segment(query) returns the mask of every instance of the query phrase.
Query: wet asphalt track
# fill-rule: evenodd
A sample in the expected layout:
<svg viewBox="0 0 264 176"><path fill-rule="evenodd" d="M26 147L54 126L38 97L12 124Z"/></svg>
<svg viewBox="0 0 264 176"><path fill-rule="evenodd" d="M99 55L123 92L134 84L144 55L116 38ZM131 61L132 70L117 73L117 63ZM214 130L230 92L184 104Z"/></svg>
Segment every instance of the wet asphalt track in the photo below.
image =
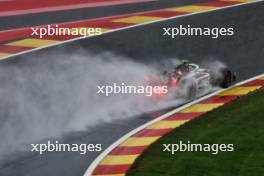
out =
<svg viewBox="0 0 264 176"><path fill-rule="evenodd" d="M238 79L241 80L263 73L264 69L264 50L263 46L264 42L264 2L261 2L253 4L192 16L170 20L149 25L112 33L68 44L63 47L62 46L42 50L32 54L28 54L0 62L0 68L12 65L10 72L14 69L30 65L36 67L44 62L48 62L52 59L59 59L57 58L48 58L44 60L31 59L27 56L35 56L44 55L51 50L55 51L74 52L78 48L88 49L96 53L105 50L115 52L121 55L127 56L139 62L150 63L173 57L187 58L193 62L199 63L206 58L213 57L226 63L238 74ZM18 159L0 166L0 175L7 176L21 175L32 176L59 176L57 175L71 176L82 175L88 166L98 153L90 153L84 156L73 153L49 153L42 156L26 153ZM129 120L118 121L108 124L103 124L88 132L75 133L68 136L63 139L65 143L102 143L104 149L120 137L131 130L153 118L154 117L145 115ZM183 37L175 39L170 39L162 37L162 27L176 26L182 24L203 27L235 27L235 36L226 38L212 39L206 37Z"/></svg>

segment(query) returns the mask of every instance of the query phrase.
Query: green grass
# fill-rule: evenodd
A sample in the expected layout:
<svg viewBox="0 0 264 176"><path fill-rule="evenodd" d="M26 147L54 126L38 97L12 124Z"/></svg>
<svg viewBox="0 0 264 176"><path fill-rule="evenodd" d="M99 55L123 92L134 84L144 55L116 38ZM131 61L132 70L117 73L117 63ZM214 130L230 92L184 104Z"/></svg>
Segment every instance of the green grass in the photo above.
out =
<svg viewBox="0 0 264 176"><path fill-rule="evenodd" d="M195 120L181 127L176 129L150 146L146 151L135 163L128 174L128 176L260 176L264 175L264 90L259 91L259 92L243 97L238 100L205 115L201 118ZM217 155L213 155L208 152L177 152L174 156L168 152L162 152L163 148L162 144L179 143L179 140L186 141L191 141L191 143L198 143L202 144L207 143L211 144L215 143L234 144L234 152L221 152Z"/></svg>

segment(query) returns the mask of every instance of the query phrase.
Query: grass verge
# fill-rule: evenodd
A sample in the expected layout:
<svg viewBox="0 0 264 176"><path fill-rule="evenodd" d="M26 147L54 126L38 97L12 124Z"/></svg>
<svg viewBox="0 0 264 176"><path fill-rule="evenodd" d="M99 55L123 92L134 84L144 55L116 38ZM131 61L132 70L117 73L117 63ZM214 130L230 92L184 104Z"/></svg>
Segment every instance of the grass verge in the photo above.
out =
<svg viewBox="0 0 264 176"><path fill-rule="evenodd" d="M181 127L176 129L156 142L146 150L142 156L138 158L128 174L128 176L208 176L257 176L264 175L264 90L261 90L253 94L245 96L240 99L207 114L202 117L191 122ZM163 144L179 143L180 140L185 142L189 141L196 144L211 144L215 143L220 144L234 144L234 152L221 152L216 155L213 155L209 152L178 152L174 155L168 152L163 152Z"/></svg>

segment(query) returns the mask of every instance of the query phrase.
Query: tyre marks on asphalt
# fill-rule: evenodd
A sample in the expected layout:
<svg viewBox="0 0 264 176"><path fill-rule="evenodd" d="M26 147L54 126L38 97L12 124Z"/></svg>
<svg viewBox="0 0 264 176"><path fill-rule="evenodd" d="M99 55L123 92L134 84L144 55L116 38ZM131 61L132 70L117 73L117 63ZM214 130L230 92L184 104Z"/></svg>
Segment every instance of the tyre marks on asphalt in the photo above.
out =
<svg viewBox="0 0 264 176"><path fill-rule="evenodd" d="M77 21L73 22L63 23L56 24L60 27L69 28L73 27L76 28L102 28L102 33L135 26L158 21L165 20L169 18L175 17L179 17L187 14L191 14L200 12L204 12L210 10L216 10L220 8L233 6L249 2L256 2L256 0L217 0L211 2L189 5L178 7L174 7L163 9L130 14L104 18ZM31 28L23 28L19 29L4 31L0 31L0 59L4 59L15 54L25 51L29 51L37 48L49 46L61 43L61 42L76 38L80 38L82 36L75 36L71 35L59 36L54 35L52 36L45 36L41 39L36 36L31 36L32 31ZM37 26L40 27L47 27L47 25L43 26Z"/></svg>
<svg viewBox="0 0 264 176"><path fill-rule="evenodd" d="M209 112L241 97L264 87L264 76L255 80L249 82L226 90L221 93L215 95L202 101L192 105L176 113L141 130L135 134L129 137L123 142L116 147L103 158L95 168L93 171L93 176L125 176L134 162L144 151L148 147L163 136L178 127Z"/></svg>

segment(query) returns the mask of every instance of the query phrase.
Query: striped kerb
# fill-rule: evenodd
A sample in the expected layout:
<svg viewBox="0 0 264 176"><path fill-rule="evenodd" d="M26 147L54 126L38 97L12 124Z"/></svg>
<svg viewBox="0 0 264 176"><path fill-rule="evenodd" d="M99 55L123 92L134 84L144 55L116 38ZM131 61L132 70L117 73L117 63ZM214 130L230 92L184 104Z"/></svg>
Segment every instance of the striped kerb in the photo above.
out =
<svg viewBox="0 0 264 176"><path fill-rule="evenodd" d="M225 91L222 93L218 95L221 96L228 96L243 95L248 94L248 93L256 90L262 87L260 86L252 86L248 87L235 87Z"/></svg>
<svg viewBox="0 0 264 176"><path fill-rule="evenodd" d="M200 5L202 6L196 5L191 5L189 6L180 7L172 8L168 9L168 11L181 12L192 13L204 11L209 10L216 9L217 7L204 6Z"/></svg>
<svg viewBox="0 0 264 176"><path fill-rule="evenodd" d="M29 47L35 48L44 46L57 43L59 41L53 40L41 39L27 38L29 39L25 39L12 42L11 42L6 45L13 46Z"/></svg>
<svg viewBox="0 0 264 176"><path fill-rule="evenodd" d="M120 22L124 23L139 24L146 23L156 21L164 18L157 17L141 16L131 16L133 17L129 17L117 19L112 22Z"/></svg>
<svg viewBox="0 0 264 176"><path fill-rule="evenodd" d="M0 52L0 61L2 57L3 58L9 55L10 55L12 54Z"/></svg>
<svg viewBox="0 0 264 176"><path fill-rule="evenodd" d="M102 161L98 164L93 173L94 176L125 176L134 162L145 150L148 147L159 139L173 130L196 118L200 117L204 114L237 99L238 98L251 92L259 89L264 87L264 77L262 77L246 83L226 90L221 93L215 95L199 102L188 107L148 126L129 137L123 142L113 149L108 155L104 157Z"/></svg>

